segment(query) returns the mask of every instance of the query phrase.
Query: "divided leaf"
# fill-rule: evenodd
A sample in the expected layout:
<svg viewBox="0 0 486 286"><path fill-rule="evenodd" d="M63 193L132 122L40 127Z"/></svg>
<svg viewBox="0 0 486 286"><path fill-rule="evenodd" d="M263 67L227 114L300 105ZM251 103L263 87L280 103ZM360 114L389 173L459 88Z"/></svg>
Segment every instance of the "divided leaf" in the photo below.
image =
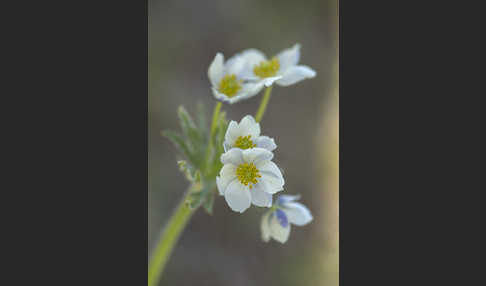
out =
<svg viewBox="0 0 486 286"><path fill-rule="evenodd" d="M192 159L192 155L183 137L179 134L173 131L169 130L165 130L162 134L170 140L188 159Z"/></svg>
<svg viewBox="0 0 486 286"><path fill-rule="evenodd" d="M199 102L197 105L196 109L197 111L197 125L199 129L202 132L200 132L203 136L202 140L206 143L208 138L207 139L208 136L207 135L209 131L208 129L208 125L205 108L203 104Z"/></svg>
<svg viewBox="0 0 486 286"><path fill-rule="evenodd" d="M186 201L187 205L192 208L197 208L202 205L208 214L212 214L213 210L215 191L216 185L215 178L222 166L219 158L224 151L223 143L228 123L225 112L220 112L216 122L216 128L212 138L209 141L209 130L203 105L198 103L197 110L197 125L183 106L180 106L177 111L180 123L182 134L169 130L163 132L163 135L168 138L187 159L178 161L179 168L184 174L186 178L191 184L191 192ZM211 141L211 146L206 145Z"/></svg>

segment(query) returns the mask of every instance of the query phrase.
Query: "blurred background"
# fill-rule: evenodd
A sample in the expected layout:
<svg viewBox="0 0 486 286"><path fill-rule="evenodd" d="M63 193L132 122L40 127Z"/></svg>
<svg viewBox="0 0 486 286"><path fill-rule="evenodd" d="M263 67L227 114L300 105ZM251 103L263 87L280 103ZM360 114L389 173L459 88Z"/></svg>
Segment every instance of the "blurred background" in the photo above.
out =
<svg viewBox="0 0 486 286"><path fill-rule="evenodd" d="M174 251L159 285L234 285L300 285L338 285L339 260L338 187L338 0L286 1L264 1L260 0L228 1L149 0L149 89L148 148L149 152L148 239L149 255L171 213L186 191L187 183L176 165L176 149L159 132L166 129L179 130L176 110L182 104L193 115L198 101L204 104L209 118L216 102L211 93L207 70L216 53L221 52L228 58L239 51L249 48L257 48L270 57L298 42L302 45L300 63L311 66L317 73L316 77L288 87L274 86L269 107L261 123L263 134L273 137L278 145L274 160L283 171L285 179L285 193L302 195L301 202L308 206L314 216L313 222L303 227L293 226L288 242L283 245L273 240L268 243L261 242L260 219L265 210L253 206L242 215L231 211L222 197L217 195L212 217L200 210L194 215ZM228 119L238 121L246 114L255 114L264 91L258 95L235 105L223 105Z"/></svg>

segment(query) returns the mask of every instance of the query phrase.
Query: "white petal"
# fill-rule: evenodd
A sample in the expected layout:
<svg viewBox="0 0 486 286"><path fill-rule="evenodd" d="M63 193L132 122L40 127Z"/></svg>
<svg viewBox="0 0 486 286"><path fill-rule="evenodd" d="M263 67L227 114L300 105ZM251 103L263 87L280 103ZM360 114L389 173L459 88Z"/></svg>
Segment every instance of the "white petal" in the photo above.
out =
<svg viewBox="0 0 486 286"><path fill-rule="evenodd" d="M238 55L247 63L252 66L259 64L261 62L266 60L266 58L264 54L260 51L256 49L248 49L246 50L245 50L239 54Z"/></svg>
<svg viewBox="0 0 486 286"><path fill-rule="evenodd" d="M221 93L216 89L213 86L212 90L214 97L219 101L227 103L230 103L230 98L225 95L226 94Z"/></svg>
<svg viewBox="0 0 486 286"><path fill-rule="evenodd" d="M246 99L250 97L248 93L241 93L229 98L227 102L230 104L233 104Z"/></svg>
<svg viewBox="0 0 486 286"><path fill-rule="evenodd" d="M256 122L252 115L247 115L241 120L239 125L242 130L242 132L246 134L245 136L250 135L251 135L252 139L258 138L260 135L261 130L260 128L260 124Z"/></svg>
<svg viewBox="0 0 486 286"><path fill-rule="evenodd" d="M223 144L224 150L224 152L226 152L232 148L231 144L225 141Z"/></svg>
<svg viewBox="0 0 486 286"><path fill-rule="evenodd" d="M301 196L299 195L280 195L277 200L277 203L281 205L283 205L288 202L293 202L291 201L299 200Z"/></svg>
<svg viewBox="0 0 486 286"><path fill-rule="evenodd" d="M276 165L276 164L270 161L256 166L260 173L262 177L261 179L265 181L268 185L270 189L266 192L272 193L272 194L283 190L283 185L284 187L285 182L280 170Z"/></svg>
<svg viewBox="0 0 486 286"><path fill-rule="evenodd" d="M249 49L244 51L239 54L245 62L245 66L240 73L239 76L247 80L258 79L258 78L253 72L254 67L263 61L267 60L265 56L262 52L255 49Z"/></svg>
<svg viewBox="0 0 486 286"><path fill-rule="evenodd" d="M303 205L303 204L295 202L289 202L285 204L284 211L286 213L290 223L300 226L306 225L307 224L312 221L313 218L308 208Z"/></svg>
<svg viewBox="0 0 486 286"><path fill-rule="evenodd" d="M208 69L208 76L212 84L212 86L217 86L217 85L222 78L223 76L223 71L224 67L223 62L224 64L224 58L223 54L219 53L217 53L213 61L210 65Z"/></svg>
<svg viewBox="0 0 486 286"><path fill-rule="evenodd" d="M219 176L217 176L216 179L217 188L218 190L220 195L223 195L224 194L225 186L223 185Z"/></svg>
<svg viewBox="0 0 486 286"><path fill-rule="evenodd" d="M224 164L232 164L236 166L237 166L244 163L243 157L243 153L241 149L237 148L233 148L228 151L222 154L220 158L221 162Z"/></svg>
<svg viewBox="0 0 486 286"><path fill-rule="evenodd" d="M277 147L277 146L274 141L274 139L267 136L260 136L254 141L254 145L255 143L257 147L263 148L268 150L271 151L275 150Z"/></svg>
<svg viewBox="0 0 486 286"><path fill-rule="evenodd" d="M226 131L224 145L225 151L226 151L233 147L235 142L240 136L244 137L250 135L252 140L256 141L259 137L260 131L260 125L254 119L251 115L247 115L241 120L239 124L234 121L231 121Z"/></svg>
<svg viewBox="0 0 486 286"><path fill-rule="evenodd" d="M225 140L224 142L225 148L228 147L232 146L232 145L238 137L238 136L242 136L240 134L240 129L239 124L235 121L231 120L227 128L227 130L225 134Z"/></svg>
<svg viewBox="0 0 486 286"><path fill-rule="evenodd" d="M220 171L220 176L224 179L228 178L228 180L231 180L232 178L236 178L236 166L232 164L224 164Z"/></svg>
<svg viewBox="0 0 486 286"><path fill-rule="evenodd" d="M227 187L231 181L236 180L236 166L235 166L231 164L225 164L220 171L220 176L216 177L217 188L218 188L220 194L222 195L224 194Z"/></svg>
<svg viewBox="0 0 486 286"><path fill-rule="evenodd" d="M266 191L268 187L267 186L265 182L266 181L260 181L250 189L250 192L253 204L260 207L271 207L272 205L272 194L267 193Z"/></svg>
<svg viewBox="0 0 486 286"><path fill-rule="evenodd" d="M243 84L242 90L247 90L248 96L247 94L247 98L257 95L264 87L264 81L259 81L257 82L251 82Z"/></svg>
<svg viewBox="0 0 486 286"><path fill-rule="evenodd" d="M278 192L283 191L283 188L284 182L283 178L277 178L271 175L269 175L265 173L260 173L262 177L260 178L266 182L268 187L267 192L273 194L277 193Z"/></svg>
<svg viewBox="0 0 486 286"><path fill-rule="evenodd" d="M248 188L241 184L238 180L235 180L230 183L226 189L224 196L226 201L230 207L233 211L242 213L248 208L250 207L251 203L251 196Z"/></svg>
<svg viewBox="0 0 486 286"><path fill-rule="evenodd" d="M268 212L262 216L261 225L260 224L261 228L262 239L264 242L268 242L270 239L270 228L269 221L270 213Z"/></svg>
<svg viewBox="0 0 486 286"><path fill-rule="evenodd" d="M293 66L289 68L282 74L283 78L282 78L275 83L282 86L288 86L296 83L302 80L315 77L316 73L316 72L309 67L307 66L299 65L297 66Z"/></svg>
<svg viewBox="0 0 486 286"><path fill-rule="evenodd" d="M254 96L264 87L263 83L257 82L250 82L248 83L244 83L242 86L241 90L237 92L234 96L228 99L228 103L232 104L240 101L245 100Z"/></svg>
<svg viewBox="0 0 486 286"><path fill-rule="evenodd" d="M245 67L246 63L246 62L244 58L238 55L236 55L232 57L224 64L224 70L225 74L233 74L237 76L237 78Z"/></svg>
<svg viewBox="0 0 486 286"><path fill-rule="evenodd" d="M273 157L273 153L265 149L256 147L258 148L255 148L247 149L242 152L244 161L249 163L253 163L256 165L262 164L263 162L271 160Z"/></svg>
<svg viewBox="0 0 486 286"><path fill-rule="evenodd" d="M279 222L274 212L270 219L270 231L271 237L272 237L277 241L281 243L285 243L288 239L290 232L290 223L285 227L283 227Z"/></svg>
<svg viewBox="0 0 486 286"><path fill-rule="evenodd" d="M283 76L279 75L274 77L269 77L262 79L262 81L264 85L264 86L268 87L270 86L276 81L283 78Z"/></svg>
<svg viewBox="0 0 486 286"><path fill-rule="evenodd" d="M286 49L281 52L277 55L279 62L280 67L280 71L285 72L289 67L294 66L298 63L300 56L300 44L295 44L292 48Z"/></svg>
<svg viewBox="0 0 486 286"><path fill-rule="evenodd" d="M220 82L218 81L213 84L212 91L215 98L219 101L226 103L233 104L238 102L252 97L259 93L264 86L264 81L256 82L251 82L243 83L240 90L236 94L231 97L229 97L225 94L222 93L216 88Z"/></svg>

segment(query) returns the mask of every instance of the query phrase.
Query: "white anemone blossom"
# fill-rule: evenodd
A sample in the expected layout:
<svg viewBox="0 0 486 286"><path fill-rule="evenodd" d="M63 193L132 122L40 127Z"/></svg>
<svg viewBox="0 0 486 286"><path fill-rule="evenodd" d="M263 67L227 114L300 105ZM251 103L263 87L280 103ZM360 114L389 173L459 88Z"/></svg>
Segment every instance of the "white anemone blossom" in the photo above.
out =
<svg viewBox="0 0 486 286"><path fill-rule="evenodd" d="M263 87L264 82L258 81L251 81L243 76L248 73L245 71L246 63L245 59L238 55L232 56L225 64L223 54L217 53L213 61L208 68L208 76L211 82L213 95L218 100L227 103L232 104L256 95Z"/></svg>
<svg viewBox="0 0 486 286"><path fill-rule="evenodd" d="M262 241L268 242L272 238L281 243L285 243L288 239L290 232L290 224L301 226L308 224L314 219L308 208L302 204L294 201L299 200L300 196L282 195L277 199L276 205L262 217L261 224Z"/></svg>
<svg viewBox="0 0 486 286"><path fill-rule="evenodd" d="M239 125L236 121L231 121L228 126L225 136L224 145L224 150L227 151L233 148L239 148L244 150L257 147L266 149L272 152L277 146L274 141L274 139L267 136L260 136L260 124L256 122L252 115L247 115L240 121Z"/></svg>
<svg viewBox="0 0 486 286"><path fill-rule="evenodd" d="M262 207L271 207L272 203L272 194L276 193L283 190L284 180L280 170L272 161L273 153L263 148L252 148L244 150L237 148L233 148L221 155L221 162L224 164L216 181L220 195L223 195L230 208L234 211L242 213L253 204Z"/></svg>
<svg viewBox="0 0 486 286"><path fill-rule="evenodd" d="M243 58L246 63L243 76L250 79L263 81L264 86L271 86L274 82L281 86L288 86L296 83L302 80L315 77L316 73L314 70L307 66L298 64L300 56L300 44L296 44L292 47L284 50L271 59L267 59L261 51L254 49L248 49L239 54Z"/></svg>

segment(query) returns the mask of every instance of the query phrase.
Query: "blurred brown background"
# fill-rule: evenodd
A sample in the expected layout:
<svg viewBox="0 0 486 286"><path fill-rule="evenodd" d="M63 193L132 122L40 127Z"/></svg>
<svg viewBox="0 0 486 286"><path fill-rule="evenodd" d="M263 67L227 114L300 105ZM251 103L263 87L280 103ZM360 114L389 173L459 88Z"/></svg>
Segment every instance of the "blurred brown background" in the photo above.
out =
<svg viewBox="0 0 486 286"><path fill-rule="evenodd" d="M298 42L302 45L300 63L311 66L317 73L316 77L286 88L278 86L274 87L270 104L262 122L262 133L274 138L278 146L275 152L275 161L283 170L286 182L284 193L303 195L301 201L309 207L314 216L313 223L303 227L293 226L288 242L282 245L274 241L263 243L260 238L259 220L265 209L252 207L243 214L232 212L221 197L216 198L213 217L199 209L183 234L167 266L159 285L246 285L330 285L338 285L338 239L339 235L338 216L338 0L322 1L226 1L148 0L149 24L149 204L148 223L149 252L153 248L167 219L185 191L187 184L176 163L175 148L159 133L165 129L178 130L176 108L182 104L193 114L197 102L203 102L209 118L215 103L207 76L207 68L217 52L222 52L226 58L246 48L258 48L269 57ZM239 121L246 114L255 114L263 92L253 98L235 105L222 105L230 119Z"/></svg>

